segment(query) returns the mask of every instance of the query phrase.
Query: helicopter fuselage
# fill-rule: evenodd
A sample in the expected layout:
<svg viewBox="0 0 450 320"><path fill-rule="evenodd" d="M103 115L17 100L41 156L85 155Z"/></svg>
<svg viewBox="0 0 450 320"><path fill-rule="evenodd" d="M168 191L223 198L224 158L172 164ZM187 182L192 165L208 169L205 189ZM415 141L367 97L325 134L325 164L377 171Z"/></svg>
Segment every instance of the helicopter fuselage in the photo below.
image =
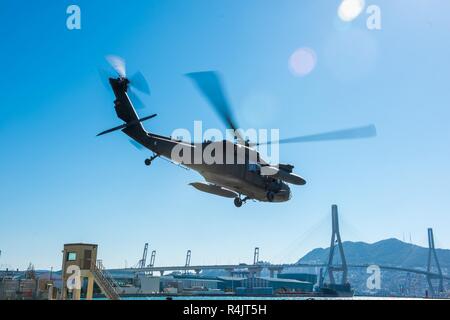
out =
<svg viewBox="0 0 450 320"><path fill-rule="evenodd" d="M136 141L152 151L155 155L164 157L176 163L196 171L201 174L208 183L223 187L247 198L261 201L280 202L288 201L291 197L291 192L289 186L279 179L269 176L261 175L261 168L268 164L261 160L256 150L237 144L227 140L216 142L189 143L173 139L170 137L148 133L143 138L140 134L133 136L133 129L124 129L123 131ZM222 150L220 157L216 154L211 158L211 150ZM268 197L268 193L272 193L273 197Z"/></svg>

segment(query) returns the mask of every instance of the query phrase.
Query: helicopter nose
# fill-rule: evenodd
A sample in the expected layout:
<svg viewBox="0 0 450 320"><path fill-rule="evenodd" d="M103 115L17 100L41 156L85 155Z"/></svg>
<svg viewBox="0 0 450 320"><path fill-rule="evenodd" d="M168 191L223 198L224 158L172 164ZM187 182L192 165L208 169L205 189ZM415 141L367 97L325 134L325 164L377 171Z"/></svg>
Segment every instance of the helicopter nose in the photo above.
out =
<svg viewBox="0 0 450 320"><path fill-rule="evenodd" d="M283 189L285 189L286 200L290 200L292 197L292 193L290 188L288 184L284 184Z"/></svg>
<svg viewBox="0 0 450 320"><path fill-rule="evenodd" d="M287 200L291 200L292 196L292 193L289 187L289 186L286 185L287 189L287 192L288 196Z"/></svg>
<svg viewBox="0 0 450 320"><path fill-rule="evenodd" d="M283 184L282 190L280 190L276 195L276 199L277 197L278 201L282 201L281 202L290 200L292 196L291 191L288 185L287 184Z"/></svg>

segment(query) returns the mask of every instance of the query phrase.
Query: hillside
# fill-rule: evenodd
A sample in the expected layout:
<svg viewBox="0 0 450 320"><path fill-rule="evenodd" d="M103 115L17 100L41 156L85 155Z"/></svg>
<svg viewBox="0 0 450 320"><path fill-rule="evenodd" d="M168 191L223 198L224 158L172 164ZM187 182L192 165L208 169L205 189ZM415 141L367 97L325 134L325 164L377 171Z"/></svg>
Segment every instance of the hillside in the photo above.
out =
<svg viewBox="0 0 450 320"><path fill-rule="evenodd" d="M391 238L370 244L362 242L343 242L345 255L348 264L374 264L415 268L426 268L428 256L428 248L421 247L416 245L403 242L397 239ZM311 251L298 261L300 263L323 263L327 262L329 252L329 248L318 248ZM436 249L441 268L450 268L450 250L444 249Z"/></svg>

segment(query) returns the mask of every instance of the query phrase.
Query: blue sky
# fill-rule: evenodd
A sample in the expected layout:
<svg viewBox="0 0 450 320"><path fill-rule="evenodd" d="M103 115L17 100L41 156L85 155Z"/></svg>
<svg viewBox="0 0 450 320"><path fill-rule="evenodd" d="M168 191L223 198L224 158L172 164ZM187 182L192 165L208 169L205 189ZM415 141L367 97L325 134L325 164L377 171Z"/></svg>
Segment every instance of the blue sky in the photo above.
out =
<svg viewBox="0 0 450 320"><path fill-rule="evenodd" d="M90 242L100 244L99 255L108 267L130 266L138 261L145 241L158 251L156 264L183 264L186 249L192 249L192 264L251 262L253 247L260 246L262 259L274 262L293 262L315 246L329 246L330 208L334 202L340 207L342 235L345 240L372 242L390 237L411 237L414 243L426 246L426 227L434 227L437 247L450 247L448 195L450 181L449 120L450 44L446 40L450 31L450 3L445 0L366 0L381 7L382 31L367 30L365 12L348 25L340 22L337 15L338 0L282 1L254 0L244 1L147 1L20 1L1 0L0 5L1 66L0 93L0 234L1 266L25 268L31 261L39 268L60 267L62 244L69 242ZM177 128L193 129L193 120L202 120L204 127L224 128L184 73L203 70L219 70L224 77L228 93L242 127L280 128L281 138L374 123L379 133L376 139L281 146L281 161L296 165L295 171L307 179L307 186L293 188L293 200L283 204L249 203L237 210L230 200L201 193L187 184L203 180L198 174L178 168L164 161L157 161L149 168L142 163L147 153L134 148L120 132L97 138L96 133L120 123L113 110L113 96L99 81L97 69L105 66L104 56L112 53L125 57L130 71L140 69L149 80L152 92L141 115L157 112L159 116L145 124L148 130L167 135ZM296 77L289 70L288 59L300 47L312 48L317 56L317 66L308 76ZM66 7L75 3L81 7L82 30L69 31L66 27ZM263 111L251 101L263 101Z"/></svg>

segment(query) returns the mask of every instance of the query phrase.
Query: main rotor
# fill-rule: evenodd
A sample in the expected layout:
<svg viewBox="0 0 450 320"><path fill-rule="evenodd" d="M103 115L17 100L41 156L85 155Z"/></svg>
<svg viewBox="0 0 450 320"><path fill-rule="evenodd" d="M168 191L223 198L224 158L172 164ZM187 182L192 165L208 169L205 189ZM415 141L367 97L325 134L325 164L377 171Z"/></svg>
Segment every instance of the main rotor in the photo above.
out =
<svg viewBox="0 0 450 320"><path fill-rule="evenodd" d="M375 137L377 133L376 128L373 124L365 126L351 128L309 135L299 136L275 141L259 142L252 142L241 135L239 126L225 92L223 84L220 75L214 71L188 73L187 76L193 81L195 85L224 124L229 129L233 129L235 143L247 146L252 148L263 145L313 142L339 140L359 139Z"/></svg>

